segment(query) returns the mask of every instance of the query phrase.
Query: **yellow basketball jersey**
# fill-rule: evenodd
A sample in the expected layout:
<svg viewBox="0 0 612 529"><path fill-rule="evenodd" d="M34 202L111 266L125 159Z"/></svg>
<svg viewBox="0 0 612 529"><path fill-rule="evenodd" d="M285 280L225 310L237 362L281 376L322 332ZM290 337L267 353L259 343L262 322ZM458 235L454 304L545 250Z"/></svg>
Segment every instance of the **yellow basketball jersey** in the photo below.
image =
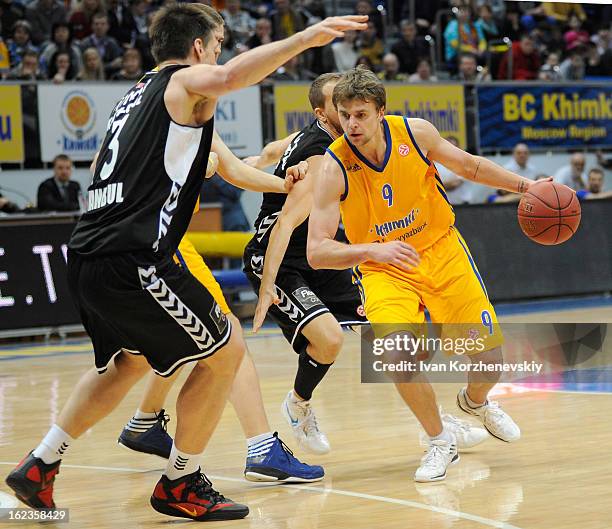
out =
<svg viewBox="0 0 612 529"><path fill-rule="evenodd" d="M417 251L422 252L447 233L454 222L454 212L448 200L434 164L422 154L414 139L407 119L401 116L384 116L383 125L387 147L382 166L378 167L368 160L351 144L346 135L341 136L332 143L328 151L341 167L345 180L345 193L341 200L341 215L348 240L353 244L399 240L412 245ZM360 269L370 265L379 269L387 266L364 263Z"/></svg>

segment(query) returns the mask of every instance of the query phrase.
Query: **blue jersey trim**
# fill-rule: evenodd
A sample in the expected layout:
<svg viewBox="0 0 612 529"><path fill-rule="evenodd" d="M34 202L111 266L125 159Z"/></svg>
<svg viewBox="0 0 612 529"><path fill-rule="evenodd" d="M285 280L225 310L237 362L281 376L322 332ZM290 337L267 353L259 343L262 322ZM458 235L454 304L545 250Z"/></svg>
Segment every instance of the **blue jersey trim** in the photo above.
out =
<svg viewBox="0 0 612 529"><path fill-rule="evenodd" d="M344 193L340 196L340 201L344 201L346 199L349 190L348 179L345 167L335 154L328 147L326 150L336 162L337 162L341 169L343 174L345 185L345 189Z"/></svg>
<svg viewBox="0 0 612 529"><path fill-rule="evenodd" d="M408 120L405 116L404 119L404 123L413 145L422 159L427 165L431 165L431 161L425 156L424 155L420 149L413 135L409 125Z"/></svg>

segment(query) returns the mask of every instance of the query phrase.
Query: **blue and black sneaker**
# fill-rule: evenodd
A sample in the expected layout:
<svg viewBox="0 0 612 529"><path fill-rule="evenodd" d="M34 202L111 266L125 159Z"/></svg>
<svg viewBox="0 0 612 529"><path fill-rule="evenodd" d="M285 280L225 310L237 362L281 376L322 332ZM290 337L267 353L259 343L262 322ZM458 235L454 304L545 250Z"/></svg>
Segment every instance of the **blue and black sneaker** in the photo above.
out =
<svg viewBox="0 0 612 529"><path fill-rule="evenodd" d="M173 441L172 437L167 432L167 425L170 419L163 408L151 422L154 422L153 426L143 427L139 427L138 422L144 423L149 420L133 419L124 428L118 439L118 443L127 448L139 452L154 455L167 459L170 457Z"/></svg>
<svg viewBox="0 0 612 529"><path fill-rule="evenodd" d="M324 475L324 471L322 467L317 465L309 465L301 462L294 456L292 452L278 436L277 431L273 435L275 439L269 451L264 455L260 455L247 457L246 466L244 473L246 479L250 481L263 482L274 482L293 483L314 482L323 479Z"/></svg>

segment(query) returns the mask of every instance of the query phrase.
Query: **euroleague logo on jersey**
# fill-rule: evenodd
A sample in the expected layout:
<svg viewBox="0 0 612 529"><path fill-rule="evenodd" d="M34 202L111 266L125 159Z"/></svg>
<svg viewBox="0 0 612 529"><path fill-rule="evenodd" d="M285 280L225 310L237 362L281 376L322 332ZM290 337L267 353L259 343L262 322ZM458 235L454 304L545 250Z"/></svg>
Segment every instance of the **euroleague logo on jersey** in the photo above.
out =
<svg viewBox="0 0 612 529"><path fill-rule="evenodd" d="M410 151L410 149L408 145L406 144L400 144L398 147L398 151L401 156L404 157L408 155Z"/></svg>

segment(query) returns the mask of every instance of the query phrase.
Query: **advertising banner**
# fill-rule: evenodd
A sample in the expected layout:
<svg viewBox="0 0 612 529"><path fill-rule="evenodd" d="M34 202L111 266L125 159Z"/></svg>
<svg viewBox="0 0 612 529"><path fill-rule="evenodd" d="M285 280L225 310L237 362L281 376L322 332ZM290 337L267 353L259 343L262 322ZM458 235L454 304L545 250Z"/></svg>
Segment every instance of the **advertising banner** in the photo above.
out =
<svg viewBox="0 0 612 529"><path fill-rule="evenodd" d="M23 122L21 102L21 87L16 85L14 86L0 86L0 162L23 162L24 158L23 131Z"/></svg>
<svg viewBox="0 0 612 529"><path fill-rule="evenodd" d="M479 132L480 149L485 150L511 149L518 143L525 143L531 148L552 149L565 149L573 147L612 147L612 85L587 85L583 84L565 85L530 85L481 86L477 87Z"/></svg>

